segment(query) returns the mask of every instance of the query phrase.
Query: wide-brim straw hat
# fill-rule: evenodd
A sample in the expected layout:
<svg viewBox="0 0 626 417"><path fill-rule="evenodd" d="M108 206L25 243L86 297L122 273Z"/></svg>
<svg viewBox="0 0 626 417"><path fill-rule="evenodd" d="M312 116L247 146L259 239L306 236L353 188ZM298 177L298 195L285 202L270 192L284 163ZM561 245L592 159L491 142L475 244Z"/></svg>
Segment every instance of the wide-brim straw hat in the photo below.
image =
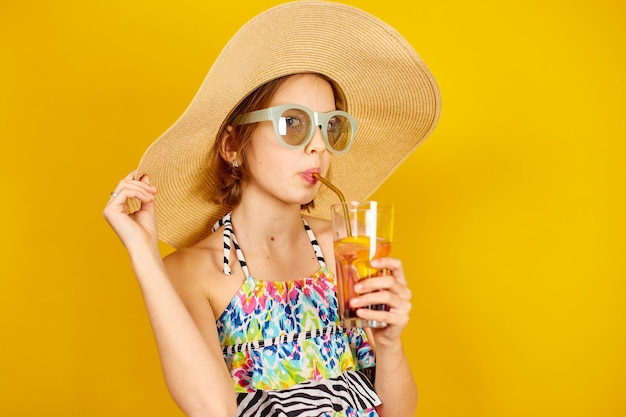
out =
<svg viewBox="0 0 626 417"><path fill-rule="evenodd" d="M180 118L147 149L140 162L137 175L149 174L152 184L158 188L156 203L157 222L160 239L174 248L191 246L210 234L212 225L233 207L217 206L212 200L220 181L210 176L208 157L222 123L236 105L251 92L270 80L291 74L309 72L322 74L333 80L344 93L348 111L359 120L359 127L353 147L346 154L332 156L332 183L340 189L349 201L362 201L368 198L433 130L440 115L440 94L434 77L413 48L396 30L378 18L352 6L324 1L295 1L276 6L254 17L235 34L218 56L194 98ZM337 195L323 184L315 198L315 207L309 214L323 218L330 218L329 205L339 201Z"/></svg>

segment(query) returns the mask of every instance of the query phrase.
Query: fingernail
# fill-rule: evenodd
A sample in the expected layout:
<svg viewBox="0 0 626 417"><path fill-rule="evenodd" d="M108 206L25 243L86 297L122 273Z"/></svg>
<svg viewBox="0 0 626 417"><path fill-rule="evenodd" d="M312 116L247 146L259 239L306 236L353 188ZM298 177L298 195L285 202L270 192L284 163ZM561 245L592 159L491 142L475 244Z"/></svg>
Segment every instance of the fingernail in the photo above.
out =
<svg viewBox="0 0 626 417"><path fill-rule="evenodd" d="M355 291L358 292L362 291L364 289L364 285L360 283L359 283L355 285L354 288Z"/></svg>

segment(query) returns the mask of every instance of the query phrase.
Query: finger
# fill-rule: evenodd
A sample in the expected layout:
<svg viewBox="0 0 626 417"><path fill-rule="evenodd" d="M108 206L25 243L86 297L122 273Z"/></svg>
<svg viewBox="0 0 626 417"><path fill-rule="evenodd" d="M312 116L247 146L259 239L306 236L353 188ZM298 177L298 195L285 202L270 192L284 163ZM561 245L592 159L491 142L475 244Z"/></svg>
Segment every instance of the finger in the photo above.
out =
<svg viewBox="0 0 626 417"><path fill-rule="evenodd" d="M412 304L410 300L399 296L388 291L380 291L371 293L364 294L350 300L350 307L357 309L368 309L369 306L376 305L385 305L388 307L386 311L403 316L408 316L412 308ZM385 311L383 310L373 310L376 311Z"/></svg>
<svg viewBox="0 0 626 417"><path fill-rule="evenodd" d="M390 310L408 313L411 309L411 304L410 299L405 298L389 291L378 291L360 295L350 300L350 306L353 308L360 308L372 305L383 304L388 306Z"/></svg>
<svg viewBox="0 0 626 417"><path fill-rule="evenodd" d="M395 285L400 285L393 276L389 275L385 275L383 276L375 277L364 279L360 281L354 285L354 290L358 293L366 293L374 291L385 290L389 290Z"/></svg>
<svg viewBox="0 0 626 417"><path fill-rule="evenodd" d="M136 198L143 202L148 202L153 201L155 197L156 189L144 183L141 183L137 181L131 182L123 182L117 187L116 191L112 192L109 204L125 204L128 199L132 198Z"/></svg>
<svg viewBox="0 0 626 417"><path fill-rule="evenodd" d="M407 283L402 263L399 259L390 257L385 257L381 258L378 258L371 261L371 266L375 268L387 270L390 274L394 276L397 280L406 285Z"/></svg>
<svg viewBox="0 0 626 417"><path fill-rule="evenodd" d="M387 311L381 310L375 310L364 308L358 308L357 311L357 316L365 320L374 320L378 322L383 322L388 324L388 328L391 327L401 328L405 327L408 323L410 318L407 312L400 312L397 310L391 310Z"/></svg>
<svg viewBox="0 0 626 417"><path fill-rule="evenodd" d="M149 180L143 181L145 180L134 180L124 179L119 183L114 192L118 194L125 188L136 189L141 189L145 190L149 192L155 192L157 187L152 186L149 182Z"/></svg>
<svg viewBox="0 0 626 417"><path fill-rule="evenodd" d="M145 183L149 185L151 185L150 178L148 174L145 174L140 177L140 181Z"/></svg>
<svg viewBox="0 0 626 417"><path fill-rule="evenodd" d="M360 294L383 291L388 291L410 301L412 295L411 291L406 284L402 282L395 277L390 275L367 279L362 281L361 281L354 286L355 291Z"/></svg>
<svg viewBox="0 0 626 417"><path fill-rule="evenodd" d="M144 178L145 178L144 183L150 184L147 174L144 174L141 178L137 178L137 172L139 172L135 169L129 173L122 179L118 185L118 187L122 186L122 184L127 183L132 183L136 181L139 182ZM119 193L116 188L116 190L111 194L115 193Z"/></svg>
<svg viewBox="0 0 626 417"><path fill-rule="evenodd" d="M121 214L128 216L132 211L129 203L129 199L136 199L140 204L140 211L144 212L152 210L152 205L155 201L156 188L139 181L124 179L117 188L117 191L113 192L102 213L110 222L112 218Z"/></svg>
<svg viewBox="0 0 626 417"><path fill-rule="evenodd" d="M154 216L154 205L155 198L154 194L144 192L140 190L133 190L125 188L118 195L114 197L108 202L103 211L103 215L106 221L120 234L120 228L127 224L128 219L132 219L136 222L146 224L146 222L152 223L151 216ZM129 198L134 198L138 200L140 205L138 210L131 209L128 202Z"/></svg>
<svg viewBox="0 0 626 417"><path fill-rule="evenodd" d="M136 174L136 170L130 173L122 180L111 194L112 197L114 198L122 194L127 191L125 194L128 199L128 192L142 192L154 194L156 192L156 188L150 184L150 180L148 175L144 175L138 180L134 179Z"/></svg>

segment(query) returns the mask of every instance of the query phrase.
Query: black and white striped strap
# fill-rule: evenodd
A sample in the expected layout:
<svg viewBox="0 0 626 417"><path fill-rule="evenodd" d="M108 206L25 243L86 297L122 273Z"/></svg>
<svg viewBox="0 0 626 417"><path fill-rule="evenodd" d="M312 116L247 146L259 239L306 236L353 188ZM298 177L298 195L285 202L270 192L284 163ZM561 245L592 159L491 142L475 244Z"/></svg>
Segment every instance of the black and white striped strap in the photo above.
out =
<svg viewBox="0 0 626 417"><path fill-rule="evenodd" d="M250 276L245 258L234 233L231 218L231 213L229 212L214 224L211 231L214 232L224 225L223 240L223 247L224 251L223 264L224 262L223 271L225 275L231 275L231 270L230 265L231 241L234 248L239 262L246 277ZM304 218L302 218L305 230L314 250L317 259L321 267L325 267L326 266L322 252L318 242L312 230Z"/></svg>

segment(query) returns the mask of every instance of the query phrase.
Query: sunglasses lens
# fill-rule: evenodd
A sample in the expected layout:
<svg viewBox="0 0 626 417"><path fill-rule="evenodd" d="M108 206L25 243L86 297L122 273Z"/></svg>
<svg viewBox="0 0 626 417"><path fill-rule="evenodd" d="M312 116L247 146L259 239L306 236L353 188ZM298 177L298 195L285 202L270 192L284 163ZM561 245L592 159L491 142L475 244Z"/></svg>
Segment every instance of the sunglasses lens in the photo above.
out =
<svg viewBox="0 0 626 417"><path fill-rule="evenodd" d="M352 136L352 127L350 121L347 117L340 115L335 115L328 121L327 134L329 143L334 150L340 152L346 150L350 145L350 140Z"/></svg>
<svg viewBox="0 0 626 417"><path fill-rule="evenodd" d="M312 125L309 115L303 110L293 108L295 109L288 109L284 111L278 121L278 131L283 141L287 144L293 146L298 146L304 143L308 136Z"/></svg>

